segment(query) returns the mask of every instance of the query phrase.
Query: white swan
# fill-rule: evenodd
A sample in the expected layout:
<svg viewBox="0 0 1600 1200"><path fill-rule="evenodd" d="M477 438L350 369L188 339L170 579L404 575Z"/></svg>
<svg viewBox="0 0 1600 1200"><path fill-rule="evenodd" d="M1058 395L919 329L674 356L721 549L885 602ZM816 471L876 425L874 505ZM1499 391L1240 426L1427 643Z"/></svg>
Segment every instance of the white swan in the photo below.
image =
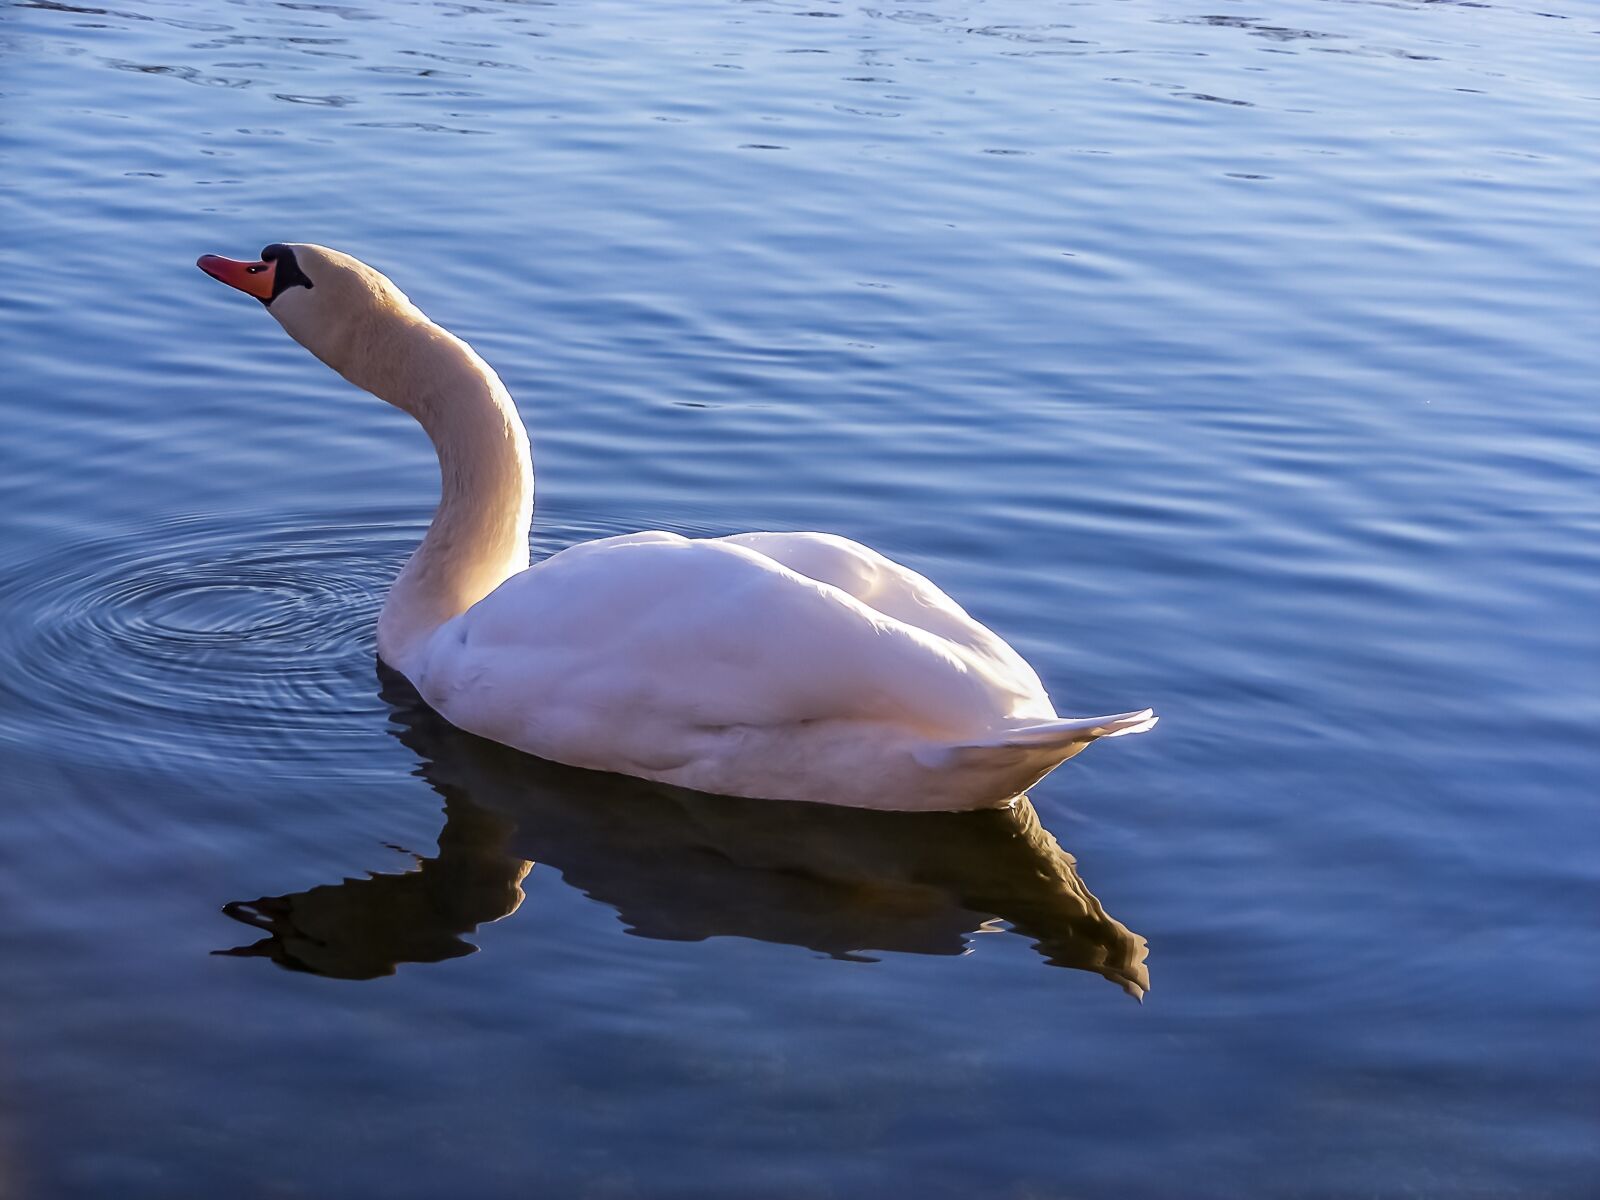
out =
<svg viewBox="0 0 1600 1200"><path fill-rule="evenodd" d="M346 254L311 244L275 244L256 263L202 256L202 271L261 300L292 337L351 382L415 416L435 443L441 467L441 497L432 524L387 596L378 624L378 653L453 725L545 758L726 795L906 810L957 810L1003 806L1096 738L1145 731L1157 722L1150 710L1082 719L1059 719L1035 672L1015 651L924 578L855 542L821 533L750 533L708 540L648 531L575 545L529 567L533 480L527 433L501 380L468 345L428 319L385 276Z"/></svg>

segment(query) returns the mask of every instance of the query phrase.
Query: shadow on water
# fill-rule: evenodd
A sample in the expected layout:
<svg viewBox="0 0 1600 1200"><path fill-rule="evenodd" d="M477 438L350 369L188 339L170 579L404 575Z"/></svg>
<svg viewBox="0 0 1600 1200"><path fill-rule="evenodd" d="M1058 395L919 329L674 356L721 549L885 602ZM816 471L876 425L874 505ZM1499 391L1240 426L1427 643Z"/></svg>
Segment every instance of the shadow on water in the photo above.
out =
<svg viewBox="0 0 1600 1200"><path fill-rule="evenodd" d="M1009 809L959 813L895 813L714 796L547 762L462 732L428 709L404 679L379 666L383 698L391 707L399 738L421 758L420 774L445 798L445 820L436 857L419 859L416 870L349 879L287 895L228 903L224 913L267 934L257 943L216 953L270 958L281 966L336 978L365 979L391 974L399 963L440 961L474 952L462 935L515 912L524 898L520 883L537 861L546 863L587 896L613 907L633 935L678 942L734 935L800 946L841 959L869 960L872 952L964 954L973 931L993 929L996 918L1031 941L1048 964L1097 972L1138 998L1148 989L1145 940L1108 916L1026 797Z"/></svg>

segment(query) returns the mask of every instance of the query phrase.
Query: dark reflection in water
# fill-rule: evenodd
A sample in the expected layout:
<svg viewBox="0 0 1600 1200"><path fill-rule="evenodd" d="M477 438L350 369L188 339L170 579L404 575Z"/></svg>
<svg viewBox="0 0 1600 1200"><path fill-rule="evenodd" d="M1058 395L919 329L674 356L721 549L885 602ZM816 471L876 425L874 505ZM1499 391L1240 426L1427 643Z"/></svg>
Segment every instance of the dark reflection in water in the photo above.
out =
<svg viewBox="0 0 1600 1200"><path fill-rule="evenodd" d="M549 763L457 730L425 706L404 679L380 666L383 697L392 708L400 739L422 758L420 773L446 800L438 854L408 873L371 875L281 896L228 903L226 915L267 932L257 943L218 953L267 957L287 968L338 978L364 979L391 974L400 963L441 961L473 952L463 935L517 911L523 899L521 881L537 862L547 863L587 896L614 907L632 934L681 942L730 935L801 946L838 958L867 959L872 951L955 956L996 917L1031 940L1048 963L1099 973L1138 998L1148 989L1145 940L1108 916L1025 797L1010 809L960 813L894 813L720 797Z"/></svg>

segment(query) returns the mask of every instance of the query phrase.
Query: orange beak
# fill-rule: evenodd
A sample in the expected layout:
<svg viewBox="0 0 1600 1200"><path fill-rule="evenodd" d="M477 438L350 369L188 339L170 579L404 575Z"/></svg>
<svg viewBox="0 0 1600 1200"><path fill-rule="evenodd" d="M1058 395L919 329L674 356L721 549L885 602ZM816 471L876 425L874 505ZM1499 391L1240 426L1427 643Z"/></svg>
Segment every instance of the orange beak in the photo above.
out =
<svg viewBox="0 0 1600 1200"><path fill-rule="evenodd" d="M207 254L197 259L197 266L208 275L265 303L272 300L276 263L262 261L245 262Z"/></svg>

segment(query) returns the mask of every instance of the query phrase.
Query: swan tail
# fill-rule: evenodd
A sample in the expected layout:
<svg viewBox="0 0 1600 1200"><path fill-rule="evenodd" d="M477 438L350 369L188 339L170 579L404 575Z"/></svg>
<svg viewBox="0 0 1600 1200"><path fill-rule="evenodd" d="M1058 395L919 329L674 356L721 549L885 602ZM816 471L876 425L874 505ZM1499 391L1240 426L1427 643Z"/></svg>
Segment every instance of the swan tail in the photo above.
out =
<svg viewBox="0 0 1600 1200"><path fill-rule="evenodd" d="M1153 727L1159 719L1150 708L1140 711L1100 717L1062 719L1040 722L1006 732L990 744L1038 746L1051 746L1144 732Z"/></svg>
<svg viewBox="0 0 1600 1200"><path fill-rule="evenodd" d="M1115 715L1042 721L997 732L990 737L970 742L932 747L916 756L921 763L931 768L970 771L994 776L998 780L1004 780L1020 794L1057 766L1076 755L1091 742L1103 738L1144 732L1154 727L1159 718L1149 709Z"/></svg>

